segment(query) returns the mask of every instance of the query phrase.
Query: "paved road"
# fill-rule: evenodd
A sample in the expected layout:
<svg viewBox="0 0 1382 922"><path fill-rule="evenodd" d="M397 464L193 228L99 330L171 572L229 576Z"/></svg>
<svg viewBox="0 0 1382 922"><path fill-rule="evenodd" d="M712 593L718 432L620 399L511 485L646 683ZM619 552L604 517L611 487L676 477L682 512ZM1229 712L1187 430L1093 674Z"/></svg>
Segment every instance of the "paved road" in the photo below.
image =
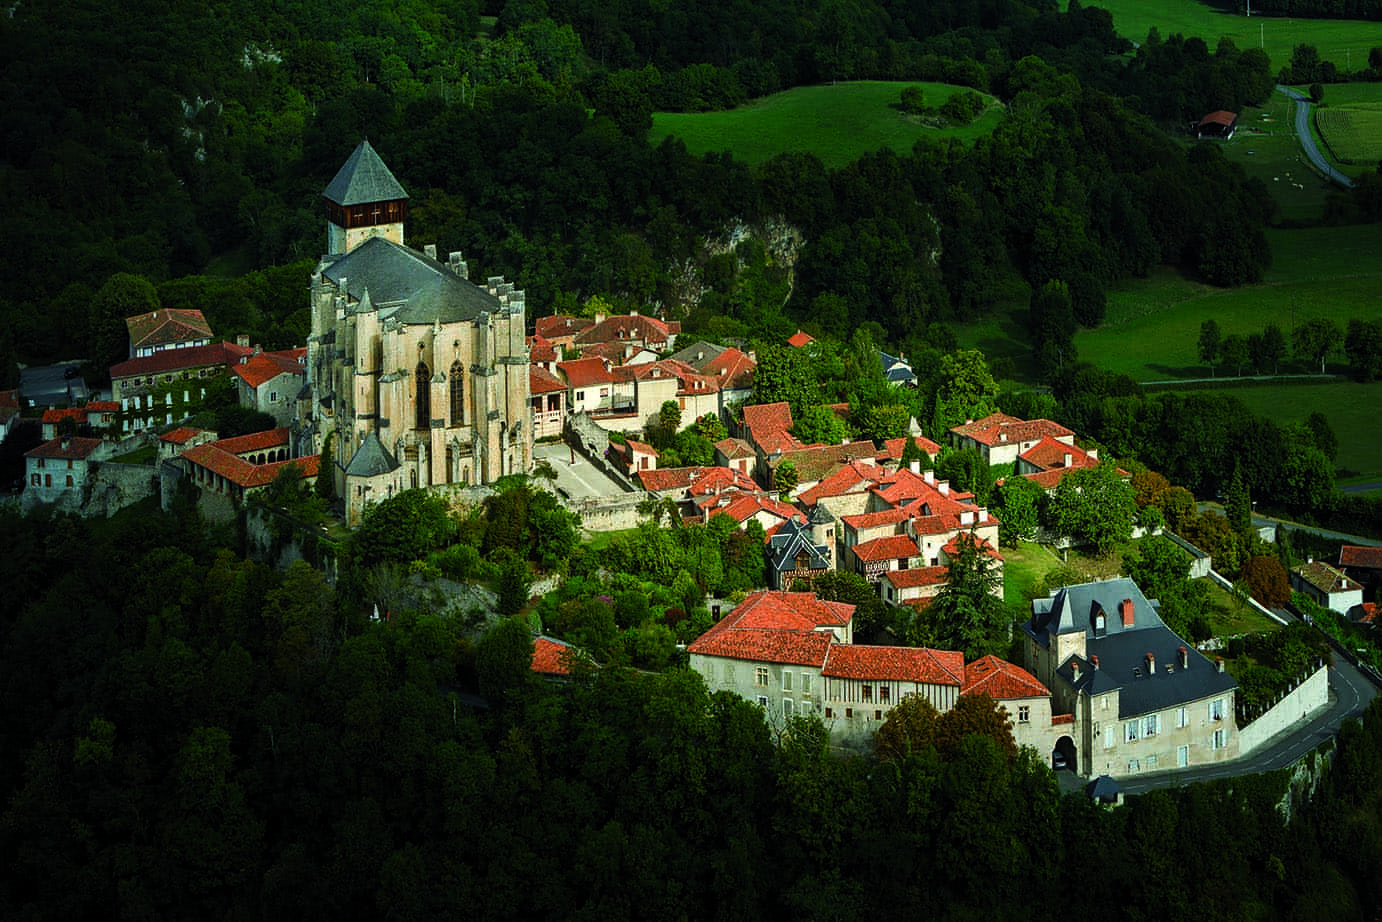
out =
<svg viewBox="0 0 1382 922"><path fill-rule="evenodd" d="M565 443L541 443L534 447L534 458L548 460L557 474L557 486L569 497L575 500L614 495L625 492L623 487L600 471L578 452L573 452Z"/></svg>
<svg viewBox="0 0 1382 922"><path fill-rule="evenodd" d="M1336 171L1327 161L1317 146L1310 128L1310 100L1295 90L1278 84L1277 91L1296 101L1296 131L1305 154L1315 167L1328 178L1345 188L1352 188L1352 179Z"/></svg>

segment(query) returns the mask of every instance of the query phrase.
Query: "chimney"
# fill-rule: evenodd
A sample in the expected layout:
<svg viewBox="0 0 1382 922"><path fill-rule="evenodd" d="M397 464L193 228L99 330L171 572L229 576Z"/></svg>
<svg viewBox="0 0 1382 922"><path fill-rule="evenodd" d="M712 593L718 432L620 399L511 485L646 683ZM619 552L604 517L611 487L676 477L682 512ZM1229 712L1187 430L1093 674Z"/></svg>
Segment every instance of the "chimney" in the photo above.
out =
<svg viewBox="0 0 1382 922"><path fill-rule="evenodd" d="M1098 449L1089 449L1086 453L1088 458L1093 461L1098 461Z"/></svg>
<svg viewBox="0 0 1382 922"><path fill-rule="evenodd" d="M1072 454L1073 453L1067 452L1064 455L1063 467L1067 468L1071 467L1073 459Z"/></svg>
<svg viewBox="0 0 1382 922"><path fill-rule="evenodd" d="M1180 664L1180 668L1183 670L1188 669L1188 649L1182 644L1178 649Z"/></svg>
<svg viewBox="0 0 1382 922"><path fill-rule="evenodd" d="M1155 674L1156 662L1154 654L1149 650L1145 655L1146 656L1147 672L1149 677Z"/></svg>
<svg viewBox="0 0 1382 922"><path fill-rule="evenodd" d="M594 319L596 324L601 324L605 319L605 314L597 312Z"/></svg>
<svg viewBox="0 0 1382 922"><path fill-rule="evenodd" d="M934 485L935 479L934 470L926 470L923 475L924 482L928 484Z"/></svg>
<svg viewBox="0 0 1382 922"><path fill-rule="evenodd" d="M250 343L250 339L249 334L245 333L237 334L236 341L238 346L248 348Z"/></svg>
<svg viewBox="0 0 1382 922"><path fill-rule="evenodd" d="M920 474L920 459L914 459L909 462L909 469L912 474L916 475Z"/></svg>
<svg viewBox="0 0 1382 922"><path fill-rule="evenodd" d="M1000 443L1006 443L1008 440L1008 435L1006 431L1001 431L999 434L999 439Z"/></svg>
<svg viewBox="0 0 1382 922"><path fill-rule="evenodd" d="M942 495L949 495L949 486L948 481L942 481L937 484L937 488Z"/></svg>
<svg viewBox="0 0 1382 922"><path fill-rule="evenodd" d="M981 508L978 512L978 520L980 524L988 523L988 510Z"/></svg>
<svg viewBox="0 0 1382 922"><path fill-rule="evenodd" d="M1076 659L1072 659L1071 663L1072 679L1078 681L1080 669L1080 662Z"/></svg>
<svg viewBox="0 0 1382 922"><path fill-rule="evenodd" d="M1218 673L1225 673L1225 660L1221 657L1216 657L1216 666Z"/></svg>
<svg viewBox="0 0 1382 922"><path fill-rule="evenodd" d="M1135 615L1134 604L1130 598L1123 600L1120 606L1124 627L1130 627L1134 626L1135 620Z"/></svg>
<svg viewBox="0 0 1382 922"><path fill-rule="evenodd" d="M1097 655L1092 655L1090 659L1093 670L1098 671L1099 669L1099 659Z"/></svg>
<svg viewBox="0 0 1382 922"><path fill-rule="evenodd" d="M433 260L437 260L437 249L435 244L428 244L424 246L423 251L425 256Z"/></svg>

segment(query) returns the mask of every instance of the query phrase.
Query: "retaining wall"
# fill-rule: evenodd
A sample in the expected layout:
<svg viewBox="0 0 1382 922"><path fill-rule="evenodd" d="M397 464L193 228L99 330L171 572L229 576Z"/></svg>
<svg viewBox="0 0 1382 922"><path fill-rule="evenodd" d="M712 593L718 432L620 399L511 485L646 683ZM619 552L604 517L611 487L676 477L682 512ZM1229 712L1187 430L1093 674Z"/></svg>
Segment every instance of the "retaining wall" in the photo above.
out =
<svg viewBox="0 0 1382 922"><path fill-rule="evenodd" d="M1240 756L1250 753L1278 734L1290 730L1328 704L1328 668L1322 665L1268 711L1238 731Z"/></svg>

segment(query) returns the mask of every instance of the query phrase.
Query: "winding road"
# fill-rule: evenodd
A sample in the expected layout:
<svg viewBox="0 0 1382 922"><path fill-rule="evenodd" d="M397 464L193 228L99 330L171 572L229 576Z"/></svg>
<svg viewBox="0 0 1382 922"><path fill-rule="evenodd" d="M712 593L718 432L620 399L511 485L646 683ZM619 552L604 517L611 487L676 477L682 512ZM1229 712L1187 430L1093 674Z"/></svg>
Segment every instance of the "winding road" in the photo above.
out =
<svg viewBox="0 0 1382 922"><path fill-rule="evenodd" d="M1315 167L1329 179L1345 188L1351 188L1353 184L1350 178L1340 173L1329 164L1317 146L1310 128L1310 115L1311 103L1309 99L1290 87L1278 84L1277 91L1296 101L1296 114L1295 125L1297 134L1304 152Z"/></svg>

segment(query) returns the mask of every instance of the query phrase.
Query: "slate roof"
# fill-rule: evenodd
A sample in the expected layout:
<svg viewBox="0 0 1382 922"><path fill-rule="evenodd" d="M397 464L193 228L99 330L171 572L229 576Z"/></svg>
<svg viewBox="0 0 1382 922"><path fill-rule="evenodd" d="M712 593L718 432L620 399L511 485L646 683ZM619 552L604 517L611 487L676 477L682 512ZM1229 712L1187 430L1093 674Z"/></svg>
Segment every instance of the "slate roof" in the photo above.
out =
<svg viewBox="0 0 1382 922"><path fill-rule="evenodd" d="M1076 690L1093 695L1119 689L1120 720L1229 692L1238 685L1230 674L1218 671L1215 664L1164 625L1155 608L1130 579L1122 578L1069 586L1033 603L1033 617L1023 625L1023 631L1048 650L1055 636L1077 631L1085 633L1085 656L1073 656L1059 666L1056 673ZM1158 669L1148 676L1146 658L1147 653L1153 654ZM1102 637L1096 628L1095 615L1102 610L1105 616ZM1181 650L1185 651L1188 667L1180 667ZM1132 605L1126 620L1123 609L1125 601Z"/></svg>
<svg viewBox="0 0 1382 922"><path fill-rule="evenodd" d="M410 197L366 139L362 140L325 189L323 196L336 204L345 206L405 199Z"/></svg>
<svg viewBox="0 0 1382 922"><path fill-rule="evenodd" d="M455 274L444 264L422 253L379 236L367 238L347 254L330 258L323 264L322 275L337 286L345 278L349 297L353 302L349 313L360 313L376 310L381 320L392 319L405 324L444 323L475 320L482 313L498 314L504 307L496 296Z"/></svg>
<svg viewBox="0 0 1382 922"><path fill-rule="evenodd" d="M346 476L359 477L370 477L392 472L398 468L399 464L379 439L376 432L370 431L345 468Z"/></svg>
<svg viewBox="0 0 1382 922"><path fill-rule="evenodd" d="M807 556L807 569L830 569L830 562L824 547L813 544L810 525L799 521L791 520L786 522L767 539L765 554L767 565L775 571L781 573L797 568L797 557L804 552Z"/></svg>
<svg viewBox="0 0 1382 922"><path fill-rule="evenodd" d="M703 371L706 366L723 353L728 351L728 347L716 345L702 340L675 352L669 358L685 362Z"/></svg>
<svg viewBox="0 0 1382 922"><path fill-rule="evenodd" d="M964 677L963 653L958 651L943 651L924 648L835 644L831 646L822 674L833 677L885 681L908 681L926 684L962 686Z"/></svg>
<svg viewBox="0 0 1382 922"><path fill-rule="evenodd" d="M1382 547L1359 546L1343 545L1340 549L1339 566L1344 567L1354 567L1372 569L1382 569Z"/></svg>
<svg viewBox="0 0 1382 922"><path fill-rule="evenodd" d="M993 655L989 655L965 665L965 679L962 694L984 694L997 701L1049 697L1050 693L1037 679L1024 669Z"/></svg>

